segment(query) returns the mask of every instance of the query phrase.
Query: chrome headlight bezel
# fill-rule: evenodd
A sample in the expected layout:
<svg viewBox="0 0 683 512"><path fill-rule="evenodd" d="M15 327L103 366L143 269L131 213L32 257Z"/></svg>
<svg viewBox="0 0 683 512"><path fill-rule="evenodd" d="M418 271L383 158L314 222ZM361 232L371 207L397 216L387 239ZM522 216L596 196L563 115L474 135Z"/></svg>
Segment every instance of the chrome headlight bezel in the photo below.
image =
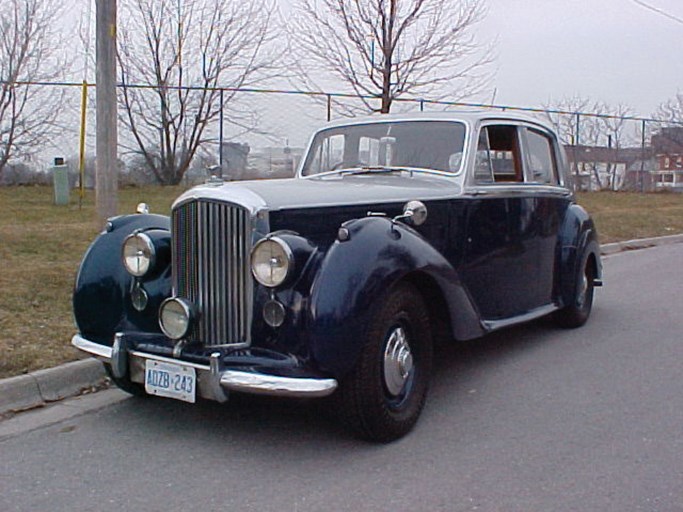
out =
<svg viewBox="0 0 683 512"><path fill-rule="evenodd" d="M169 338L174 340L178 340L186 337L191 330L194 322L195 315L193 305L185 299L177 297L172 297L163 301L159 309L159 325L163 333ZM177 319L181 319L180 325L173 325L168 314L177 314ZM174 312L169 310L169 308L177 308Z"/></svg>
<svg viewBox="0 0 683 512"><path fill-rule="evenodd" d="M156 261L156 249L154 243L150 237L144 233L134 233L126 237L122 245L122 262L124 267L128 273L135 277L142 277L147 274L154 268Z"/></svg>
<svg viewBox="0 0 683 512"><path fill-rule="evenodd" d="M250 267L253 276L259 284L269 288L274 288L282 285L287 282L294 270L294 257L293 252L289 244L282 239L276 236L268 236L258 241L253 247L250 258Z"/></svg>

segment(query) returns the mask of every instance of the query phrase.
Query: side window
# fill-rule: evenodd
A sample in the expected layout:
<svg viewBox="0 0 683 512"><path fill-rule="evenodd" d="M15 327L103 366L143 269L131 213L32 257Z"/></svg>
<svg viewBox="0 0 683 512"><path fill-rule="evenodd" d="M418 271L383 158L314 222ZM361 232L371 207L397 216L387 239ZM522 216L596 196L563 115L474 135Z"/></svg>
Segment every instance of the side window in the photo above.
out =
<svg viewBox="0 0 683 512"><path fill-rule="evenodd" d="M534 183L550 184L554 185L558 183L556 159L553 150L553 143L550 137L539 131L532 129L527 129L528 161L529 169L528 180Z"/></svg>
<svg viewBox="0 0 683 512"><path fill-rule="evenodd" d="M505 182L523 182L523 177L519 147L518 128L512 125L491 125L482 128L479 137L475 173L475 178L478 183Z"/></svg>

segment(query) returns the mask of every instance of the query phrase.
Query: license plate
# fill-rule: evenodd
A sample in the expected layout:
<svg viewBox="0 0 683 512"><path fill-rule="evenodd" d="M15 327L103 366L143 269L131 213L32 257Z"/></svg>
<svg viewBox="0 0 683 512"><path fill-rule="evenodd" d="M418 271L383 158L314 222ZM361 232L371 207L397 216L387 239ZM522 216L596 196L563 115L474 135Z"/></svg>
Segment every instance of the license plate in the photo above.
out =
<svg viewBox="0 0 683 512"><path fill-rule="evenodd" d="M195 403L196 389L196 373L193 367L151 360L146 360L145 369L145 390L148 394L180 400L192 403Z"/></svg>

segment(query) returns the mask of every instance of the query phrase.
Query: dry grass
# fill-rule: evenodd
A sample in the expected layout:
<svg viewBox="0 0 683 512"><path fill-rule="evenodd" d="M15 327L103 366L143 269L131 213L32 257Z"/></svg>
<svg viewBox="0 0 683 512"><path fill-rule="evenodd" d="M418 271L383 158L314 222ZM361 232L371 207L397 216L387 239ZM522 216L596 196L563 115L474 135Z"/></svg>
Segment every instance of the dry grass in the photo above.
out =
<svg viewBox="0 0 683 512"><path fill-rule="evenodd" d="M72 204L68 206L53 206L52 189L45 187L0 187L0 202L2 206L0 224L0 378L49 367L82 357L69 343L75 331L71 308L71 299L74 277L83 253L102 227L101 223L95 220L94 195L89 192L79 210L77 193L72 193ZM138 202L145 200L155 212L168 211L172 200L179 194L179 189L146 188L121 190L119 212L132 212Z"/></svg>
<svg viewBox="0 0 683 512"><path fill-rule="evenodd" d="M72 205L55 207L52 203L52 189L44 187L0 188L1 217L0 223L0 378L49 367L82 357L69 343L75 330L71 310L71 295L75 273L83 253L102 227L95 219L94 196L90 191L79 210L77 194L72 192ZM594 193L581 195L580 200L594 216L603 242L679 233L683 233L683 195L659 194ZM133 212L137 202L146 201L154 212L168 212L172 202L182 189L176 188L138 188L122 190L119 195L119 212Z"/></svg>
<svg viewBox="0 0 683 512"><path fill-rule="evenodd" d="M579 195L579 201L592 215L599 233L601 243L605 243L635 239L669 235L683 233L683 194L669 193L645 194L617 192L600 192L598 193L583 193Z"/></svg>

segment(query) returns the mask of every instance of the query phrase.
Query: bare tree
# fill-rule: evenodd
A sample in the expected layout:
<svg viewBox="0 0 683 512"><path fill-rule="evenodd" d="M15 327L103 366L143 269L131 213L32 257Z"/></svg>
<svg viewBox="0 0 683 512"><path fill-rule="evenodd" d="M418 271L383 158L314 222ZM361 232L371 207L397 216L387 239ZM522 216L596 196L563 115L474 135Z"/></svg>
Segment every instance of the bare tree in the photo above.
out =
<svg viewBox="0 0 683 512"><path fill-rule="evenodd" d="M592 172L593 179L599 188L614 188L617 184L617 165L620 161L620 151L626 144L628 139L627 124L632 112L631 108L622 104L614 106L577 95L548 103L543 107L548 111L543 115L555 128L563 143L569 147L569 155L573 163L575 172L578 176L581 170ZM600 175L600 168L604 164L605 182ZM595 151L594 148L607 148L607 151ZM590 160L590 155L594 155L599 160Z"/></svg>
<svg viewBox="0 0 683 512"><path fill-rule="evenodd" d="M119 43L119 64L122 87L120 116L133 138L127 149L141 156L160 184L176 184L180 182L200 146L215 139L209 135L209 125L219 119L221 108L230 113L228 122L248 128L252 125L252 112L228 107L237 93L233 89L249 87L276 74L275 55L268 45L276 35L271 29L274 7L268 0L252 0L241 2L228 2L220 0L127 0L122 3L123 11Z"/></svg>
<svg viewBox="0 0 683 512"><path fill-rule="evenodd" d="M678 92L674 98L671 98L661 103L656 110L653 115L654 118L662 121L666 124L675 124L683 122L683 93Z"/></svg>
<svg viewBox="0 0 683 512"><path fill-rule="evenodd" d="M348 93L360 98L366 110L388 113L396 99L408 96L457 101L481 91L489 77L484 66L490 62L490 52L476 43L472 30L485 14L483 0L298 0L289 27L294 46L297 50L303 78L317 86L316 82L322 73L327 73L344 87ZM367 97L381 99L379 107Z"/></svg>
<svg viewBox="0 0 683 512"><path fill-rule="evenodd" d="M40 149L63 129L56 124L64 105L64 91L53 88L46 88L31 84L53 80L59 77L65 65L60 58L61 43L58 28L54 25L62 4L55 0L0 0L0 174L11 159L32 154Z"/></svg>
<svg viewBox="0 0 683 512"><path fill-rule="evenodd" d="M627 129L629 121L629 117L633 116L633 110L629 106L620 103L614 106L603 103L600 108L600 112L606 117L599 118L608 141L608 147L613 149L613 160L607 163L607 180L606 187L615 190L619 190L618 169L618 164L621 160L622 149L626 146L630 139Z"/></svg>

